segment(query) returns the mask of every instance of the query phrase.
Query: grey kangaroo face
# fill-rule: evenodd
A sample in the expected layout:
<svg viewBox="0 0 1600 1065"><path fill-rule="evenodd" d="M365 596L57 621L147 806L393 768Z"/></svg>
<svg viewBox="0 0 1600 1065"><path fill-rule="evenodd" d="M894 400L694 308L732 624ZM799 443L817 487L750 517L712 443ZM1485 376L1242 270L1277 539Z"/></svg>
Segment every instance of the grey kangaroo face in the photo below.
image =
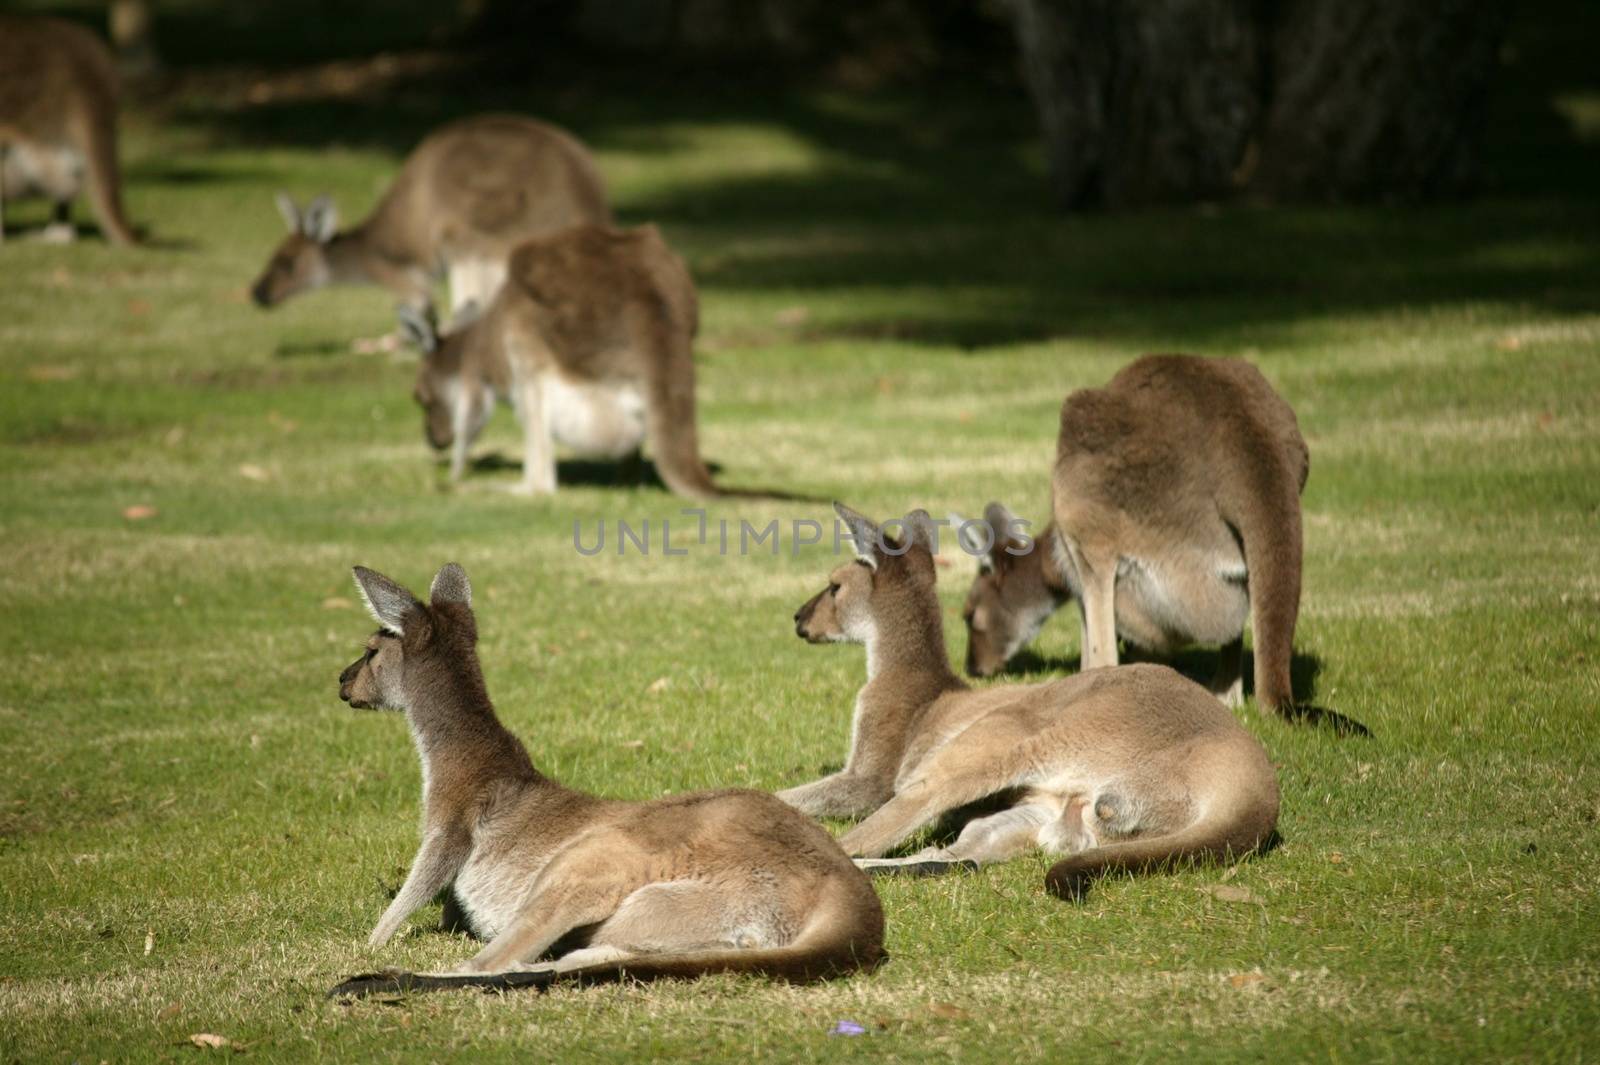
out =
<svg viewBox="0 0 1600 1065"><path fill-rule="evenodd" d="M289 233L272 253L264 270L251 288L252 299L261 308L270 308L296 295L325 285L332 279L326 248L336 232L337 213L328 197L317 197L302 212L287 196L279 194L277 205L289 228Z"/></svg>
<svg viewBox="0 0 1600 1065"><path fill-rule="evenodd" d="M797 635L811 643L846 642L863 642L863 632L871 627L871 601L873 593L873 572L864 562L856 561L840 566L830 574L828 585L799 608L794 617Z"/></svg>
<svg viewBox="0 0 1600 1065"><path fill-rule="evenodd" d="M388 710L403 711L403 696L404 654L402 640L380 629L369 638L363 655L344 669L340 675L339 697L354 709Z"/></svg>
<svg viewBox="0 0 1600 1065"><path fill-rule="evenodd" d="M978 571L964 603L963 617L969 637L965 667L968 675L982 679L1001 673L1009 659L1036 635L1044 621L1063 600L1046 585L1042 571L1044 561L1040 553L1051 549L1047 543L1031 540L1025 543L1014 534L1020 524L1003 504L989 503L981 524L957 521L966 550L979 558Z"/></svg>
<svg viewBox="0 0 1600 1065"><path fill-rule="evenodd" d="M888 525L898 526L899 538L848 507L835 503L835 509L847 527L858 558L831 571L828 585L801 606L794 616L797 635L811 643L868 643L880 635L895 636L893 629L917 617L932 593L935 578L931 552L932 526L925 512L917 511Z"/></svg>

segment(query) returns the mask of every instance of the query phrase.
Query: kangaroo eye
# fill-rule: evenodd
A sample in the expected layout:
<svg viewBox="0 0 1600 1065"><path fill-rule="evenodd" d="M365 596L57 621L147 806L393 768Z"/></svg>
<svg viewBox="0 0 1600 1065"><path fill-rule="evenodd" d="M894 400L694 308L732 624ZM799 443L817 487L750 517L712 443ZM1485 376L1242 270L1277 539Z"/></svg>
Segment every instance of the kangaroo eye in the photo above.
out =
<svg viewBox="0 0 1600 1065"><path fill-rule="evenodd" d="M828 587L828 591L830 595L834 595L836 596L840 588L839 583L830 583Z"/></svg>

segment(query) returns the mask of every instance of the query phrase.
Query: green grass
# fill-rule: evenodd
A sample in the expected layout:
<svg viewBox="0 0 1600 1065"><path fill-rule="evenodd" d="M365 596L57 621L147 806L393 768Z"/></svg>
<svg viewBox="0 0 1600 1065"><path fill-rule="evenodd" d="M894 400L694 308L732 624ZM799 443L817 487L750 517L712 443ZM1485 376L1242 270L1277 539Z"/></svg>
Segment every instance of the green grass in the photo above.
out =
<svg viewBox="0 0 1600 1065"><path fill-rule="evenodd" d="M1593 143L1503 113L1490 151L1505 178L1483 201L1422 209L1217 207L1076 218L1047 211L1025 113L1009 90L954 96L761 90L730 94L670 79L562 84L555 75L525 91L402 83L382 97L243 105L226 84L181 88L128 114L128 202L157 242L145 251L7 243L0 254L0 751L0 1059L193 1060L190 1033L221 1033L259 1060L384 1058L862 1060L1590 1060L1600 1052L1600 714L1600 222ZM498 998L458 994L340 1007L320 997L339 976L376 965L443 966L470 954L469 942L429 931L432 908L382 952L361 947L416 846L419 773L399 720L347 711L335 679L368 634L347 575L360 562L418 586L450 558L474 577L490 693L543 769L576 786L633 799L722 784L781 788L842 760L862 653L796 641L789 616L823 581L829 555L578 556L571 525L677 517L681 502L653 489L578 483L533 503L503 493L515 470L485 470L446 494L408 395L413 365L349 349L390 326L389 298L374 289L321 293L265 315L243 293L279 232L270 192L333 190L350 218L369 206L406 144L443 116L484 106L515 106L556 117L593 141L627 222L656 221L691 261L705 302L700 385L703 446L726 482L841 498L878 517L1003 501L1042 519L1059 399L1149 349L1251 357L1295 407L1312 450L1298 670L1303 693L1372 727L1375 739L1348 740L1241 714L1281 768L1283 845L1237 868L1108 881L1077 907L1044 895L1042 855L943 881L882 883L892 961L876 973L807 989L736 978ZM730 523L825 516L821 505L738 502L709 508ZM1041 637L1036 676L1076 657L1077 623L1063 615ZM969 574L960 561L940 573L952 654L963 650L956 609ZM481 449L517 453L517 434L503 411ZM1226 877L1257 901L1231 903L1209 891ZM856 1040L826 1034L846 1017L870 1029Z"/></svg>

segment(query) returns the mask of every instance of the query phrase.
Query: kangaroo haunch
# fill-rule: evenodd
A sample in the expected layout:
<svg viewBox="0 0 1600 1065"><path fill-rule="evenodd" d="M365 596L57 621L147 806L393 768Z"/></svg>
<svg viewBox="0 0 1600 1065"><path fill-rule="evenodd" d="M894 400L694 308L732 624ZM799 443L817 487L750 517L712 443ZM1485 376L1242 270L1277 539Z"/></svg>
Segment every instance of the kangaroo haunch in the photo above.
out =
<svg viewBox="0 0 1600 1065"><path fill-rule="evenodd" d="M422 764L424 814L421 846L402 887L367 942L384 945L410 914L448 886L466 924L488 944L453 974L379 974L353 978L332 993L357 994L392 988L541 986L551 981L695 976L715 972L747 972L794 980L822 978L874 965L882 956L883 916L872 886L825 831L769 794L735 790L701 792L644 802L611 801L566 788L536 771L523 745L500 724L485 689L475 648L477 633L467 575L451 563L434 577L427 604L379 573L356 567L357 587L381 627L340 677L340 696L354 708L402 710L408 719ZM545 958L559 941L566 954Z"/></svg>
<svg viewBox="0 0 1600 1065"><path fill-rule="evenodd" d="M465 473L469 448L492 415L497 399L509 399L523 428L525 445L521 493L552 493L556 486L556 442L587 455L615 458L634 452L646 436L664 484L680 495L703 498L720 494L699 456L692 343L698 327L698 302L688 270L651 225L626 231L585 224L525 242L511 256L506 282L488 307L443 337L436 334L427 316L402 307L401 326L426 354L417 376L415 397L424 410L426 435L433 447L451 450L450 475L456 481Z"/></svg>
<svg viewBox="0 0 1600 1065"><path fill-rule="evenodd" d="M85 188L103 234L115 244L135 244L136 237L123 212L117 151L117 78L109 50L94 34L75 24L51 18L0 16L0 240L4 237L3 202L30 196L45 196L55 204L53 221L43 234L48 241L72 240L71 203Z"/></svg>
<svg viewBox="0 0 1600 1065"><path fill-rule="evenodd" d="M1063 402L1052 486L1054 519L1028 548L1015 533L1023 524L997 502L986 507L987 543L966 542L982 559L963 612L969 633L967 671L974 676L991 676L1035 636L1048 616L1074 596L1081 602L1083 620L1082 669L1118 664L1117 637L1160 655L1191 644L1222 646L1212 691L1230 706L1242 703L1243 629L1249 619L1254 640L1255 698L1260 705L1286 715L1293 708L1290 667L1301 585L1302 538L1300 500L1309 469L1309 455L1292 410L1254 366L1241 360L1146 355L1121 370L1105 388L1075 391Z"/></svg>
<svg viewBox="0 0 1600 1065"><path fill-rule="evenodd" d="M459 119L433 132L414 149L373 213L353 229L338 231L337 212L328 196L316 197L303 211L284 193L276 201L291 232L276 248L251 291L256 304L268 308L298 294L336 283L378 284L392 290L405 304L421 309L431 306L430 287L441 272L447 275L453 308L488 301L502 282L508 253L524 239L581 222L608 224L611 220L604 184L592 157L577 139L557 127L518 115L494 114Z"/></svg>
<svg viewBox="0 0 1600 1065"><path fill-rule="evenodd" d="M973 691L949 669L935 584L932 522L917 510L901 521L905 535L897 540L861 515L836 503L860 557L832 572L828 585L795 614L797 634L808 641L865 643L868 679L856 698L847 763L841 771L777 796L808 814L866 818L839 841L867 869L926 871L937 866L1003 860L1035 847L1068 856L1052 868L1046 883L1057 894L1077 896L1090 878L1106 870L1141 870L1199 858L1230 860L1258 849L1273 833L1280 804L1277 777L1262 745L1202 688L1164 666L1140 665L1096 670L1038 685L1006 685ZM941 816L984 800L1005 802L1004 809L968 820L953 843L896 859L880 857Z"/></svg>

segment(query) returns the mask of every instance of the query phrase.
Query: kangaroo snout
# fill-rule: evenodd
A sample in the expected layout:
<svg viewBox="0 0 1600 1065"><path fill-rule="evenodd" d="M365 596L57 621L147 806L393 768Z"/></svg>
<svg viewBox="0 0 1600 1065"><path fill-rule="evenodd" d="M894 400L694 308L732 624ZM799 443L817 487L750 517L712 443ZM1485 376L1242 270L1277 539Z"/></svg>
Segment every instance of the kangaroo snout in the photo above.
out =
<svg viewBox="0 0 1600 1065"><path fill-rule="evenodd" d="M252 288L250 293L252 301L259 307L264 309L272 307L273 303L266 279L260 279Z"/></svg>
<svg viewBox="0 0 1600 1065"><path fill-rule="evenodd" d="M796 635L811 642L815 642L806 627L813 615L818 604L825 592L821 592L802 605L794 614L794 618Z"/></svg>

